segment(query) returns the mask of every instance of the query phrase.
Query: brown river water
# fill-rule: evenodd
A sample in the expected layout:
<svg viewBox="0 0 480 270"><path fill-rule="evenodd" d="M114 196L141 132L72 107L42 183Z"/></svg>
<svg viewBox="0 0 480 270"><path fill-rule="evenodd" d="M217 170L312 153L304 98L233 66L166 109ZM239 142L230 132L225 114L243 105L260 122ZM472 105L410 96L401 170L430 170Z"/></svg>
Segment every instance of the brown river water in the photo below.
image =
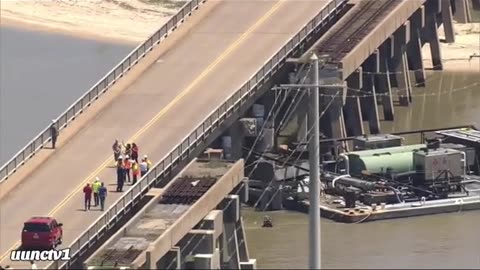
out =
<svg viewBox="0 0 480 270"><path fill-rule="evenodd" d="M480 211L470 211L457 213L381 221L359 224L343 224L321 219L322 263L323 268L373 269L377 268L390 269L394 268L399 269L440 268L451 269L480 269ZM440 72L427 75L427 88L416 88L413 92L413 104L408 108L395 107L395 123L382 122L383 132L400 131L427 128L437 128L474 123L480 124L480 85L472 85L480 82L480 73L461 73ZM261 228L263 217L267 213L257 212L245 207L243 213L245 223L250 256L257 259L258 268L304 269L308 267L308 214L283 211L268 213L273 218L274 228Z"/></svg>
<svg viewBox="0 0 480 270"><path fill-rule="evenodd" d="M35 134L79 96L127 53L132 48L112 44L84 41L50 34L28 33L18 30L13 31L2 28L2 58L1 102L0 161L6 161ZM376 222L355 225L341 224L322 219L322 267L327 268L461 268L480 268L480 211L474 211ZM408 108L395 107L395 123L382 123L383 132L387 132L475 123L480 124L480 85L464 89L458 89L480 81L480 73L453 73L441 72L428 75L426 88L414 89L414 103ZM260 228L264 213L245 208L243 214L246 226L247 239L251 257L257 259L258 268L296 269L308 267L308 214L282 211L268 213L273 219L275 228ZM47 97L38 102L28 103L25 97L37 93L36 89L42 89L43 93L34 97ZM60 61L40 50L39 42L46 43L43 47L55 52ZM24 42L14 39L20 35L36 42ZM28 111L16 110L21 105L27 106ZM32 57L24 57L24 51L31 51ZM21 80L31 75L35 75L35 80ZM76 59L69 56L72 50L76 52ZM22 44L29 48L19 49L17 44ZM59 51L65 55L59 57ZM52 66L45 68L46 63Z"/></svg>

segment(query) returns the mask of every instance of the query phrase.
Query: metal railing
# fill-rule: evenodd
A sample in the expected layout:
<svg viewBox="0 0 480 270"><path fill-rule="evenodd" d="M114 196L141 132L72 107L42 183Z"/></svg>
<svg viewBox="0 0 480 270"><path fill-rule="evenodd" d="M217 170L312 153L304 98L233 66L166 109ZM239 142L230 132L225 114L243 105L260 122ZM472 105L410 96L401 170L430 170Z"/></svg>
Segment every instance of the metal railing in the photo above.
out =
<svg viewBox="0 0 480 270"><path fill-rule="evenodd" d="M194 151L198 144L206 140L209 135L246 102L247 99L253 96L254 92L253 90L276 72L299 46L302 42L306 40L320 24L326 24L326 19L333 19L338 12L345 6L348 0L332 0L316 17L309 22L291 39L247 82L236 92L232 95L220 106L216 109L188 136L159 162L129 190L124 194L78 238L70 245L72 261L63 262L52 262L47 269L66 269L77 259L84 254L91 247L130 210L136 205L148 190L157 180L162 178L181 161L189 157L189 154Z"/></svg>
<svg viewBox="0 0 480 270"><path fill-rule="evenodd" d="M185 18L188 16L202 4L208 0L190 0L184 6L157 31L144 42L139 45L116 66L110 71L82 96L78 99L65 111L55 120L55 124L59 131L63 129L80 114L94 102L103 94L120 78L125 74L156 46L167 37L170 33L176 29L179 24L183 23ZM0 183L4 181L37 152L45 146L45 144L51 142L50 130L49 132L50 124L33 139L11 159L4 164L0 169Z"/></svg>

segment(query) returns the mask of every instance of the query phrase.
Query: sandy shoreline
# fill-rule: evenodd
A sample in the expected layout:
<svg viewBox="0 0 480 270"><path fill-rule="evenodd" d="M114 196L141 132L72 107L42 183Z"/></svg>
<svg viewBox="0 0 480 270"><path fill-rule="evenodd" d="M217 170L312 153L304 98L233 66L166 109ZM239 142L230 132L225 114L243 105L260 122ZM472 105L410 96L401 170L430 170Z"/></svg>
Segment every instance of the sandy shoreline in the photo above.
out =
<svg viewBox="0 0 480 270"><path fill-rule="evenodd" d="M163 25L183 4L185 0L0 0L0 23L6 26L52 32L92 39L109 40L115 42L134 44L138 44L146 39Z"/></svg>
<svg viewBox="0 0 480 270"><path fill-rule="evenodd" d="M455 24L454 28L456 33L455 42L451 44L445 43L441 43L441 51L443 62L444 71L463 71L480 72L480 23L470 23L468 24ZM431 54L429 46L425 45L422 50L425 68L432 68ZM440 27L438 31L440 39L444 39L444 32L443 27Z"/></svg>
<svg viewBox="0 0 480 270"><path fill-rule="evenodd" d="M186 0L0 0L0 23L7 26L40 31L46 31L84 38L136 45L145 40L169 19L184 4ZM474 55L480 55L480 23L473 23L469 24L455 24L456 42L452 44L441 43L444 70L455 71L480 71L480 58ZM431 68L432 64L429 46L425 45L423 49L424 64L426 68ZM445 35L441 26L438 31L441 38Z"/></svg>

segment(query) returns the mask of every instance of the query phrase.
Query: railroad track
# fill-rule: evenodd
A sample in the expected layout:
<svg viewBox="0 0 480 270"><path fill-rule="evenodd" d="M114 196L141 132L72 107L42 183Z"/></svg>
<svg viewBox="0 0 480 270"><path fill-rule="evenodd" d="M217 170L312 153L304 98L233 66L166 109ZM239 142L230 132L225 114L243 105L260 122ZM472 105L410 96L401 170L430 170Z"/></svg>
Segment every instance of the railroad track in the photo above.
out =
<svg viewBox="0 0 480 270"><path fill-rule="evenodd" d="M348 21L341 25L339 29L337 29L335 34L323 44L321 44L316 50L321 54L328 54L332 60L340 60L343 56L351 51L372 29L376 27L379 19L382 19L382 15L386 12L402 2L398 0L369 0L367 1L363 1L359 3L360 7L356 11L349 19Z"/></svg>

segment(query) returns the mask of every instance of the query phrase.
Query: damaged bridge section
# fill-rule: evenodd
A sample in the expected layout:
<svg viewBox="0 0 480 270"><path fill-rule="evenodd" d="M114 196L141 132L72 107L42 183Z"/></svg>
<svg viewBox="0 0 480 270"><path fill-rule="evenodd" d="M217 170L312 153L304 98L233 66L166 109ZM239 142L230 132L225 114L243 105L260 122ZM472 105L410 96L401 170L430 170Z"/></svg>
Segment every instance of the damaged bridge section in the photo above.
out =
<svg viewBox="0 0 480 270"><path fill-rule="evenodd" d="M249 258L243 228L243 224L240 214L240 197L236 193L243 189L243 160L234 163L227 161L215 160L205 161L195 160L189 165L163 190L155 190L156 195L153 200L91 256L84 263L87 269L193 269L255 269L256 261Z"/></svg>

